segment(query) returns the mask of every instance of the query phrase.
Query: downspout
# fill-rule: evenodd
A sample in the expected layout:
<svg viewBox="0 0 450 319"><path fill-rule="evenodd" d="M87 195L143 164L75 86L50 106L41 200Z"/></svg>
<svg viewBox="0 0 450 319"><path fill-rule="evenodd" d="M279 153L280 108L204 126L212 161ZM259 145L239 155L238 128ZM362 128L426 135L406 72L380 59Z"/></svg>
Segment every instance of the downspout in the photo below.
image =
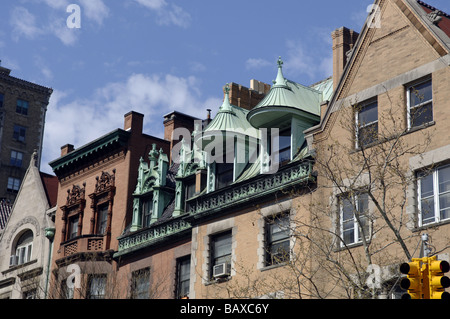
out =
<svg viewBox="0 0 450 319"><path fill-rule="evenodd" d="M49 282L50 278L50 269L52 257L53 245L53 241L55 233L55 229L56 228L52 227L50 228L46 228L45 231L45 235L49 240L49 249L47 265L46 274L46 278L44 294L44 299L47 299Z"/></svg>

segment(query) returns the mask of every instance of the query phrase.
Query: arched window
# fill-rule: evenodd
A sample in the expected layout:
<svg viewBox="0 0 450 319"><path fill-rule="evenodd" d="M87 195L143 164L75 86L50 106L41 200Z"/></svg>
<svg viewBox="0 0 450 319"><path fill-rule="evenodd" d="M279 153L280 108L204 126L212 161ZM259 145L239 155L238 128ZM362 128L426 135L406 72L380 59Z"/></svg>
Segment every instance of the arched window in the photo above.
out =
<svg viewBox="0 0 450 319"><path fill-rule="evenodd" d="M29 262L31 259L33 240L33 233L31 230L27 230L22 234L17 242L15 252L15 256L14 253L11 257L11 265L20 265Z"/></svg>

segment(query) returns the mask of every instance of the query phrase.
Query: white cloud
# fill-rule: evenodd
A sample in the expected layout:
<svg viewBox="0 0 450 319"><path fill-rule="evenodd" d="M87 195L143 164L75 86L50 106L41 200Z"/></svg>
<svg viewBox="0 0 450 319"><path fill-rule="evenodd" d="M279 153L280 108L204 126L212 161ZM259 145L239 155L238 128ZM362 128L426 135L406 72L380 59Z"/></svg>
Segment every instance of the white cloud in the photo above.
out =
<svg viewBox="0 0 450 319"><path fill-rule="evenodd" d="M76 99L69 101L70 93L57 90L53 92L47 112L46 121L42 170L50 172L50 168L45 164L59 157L61 146L69 143L79 147L117 128L123 128L123 115L132 110L144 114L145 133L162 137L163 129L163 116L174 110L201 118L206 117L206 108L218 109L222 102L220 96L203 99L199 92L199 80L193 76L185 78L169 75L162 76L158 75L132 74L126 81L110 83L96 90L89 99Z"/></svg>
<svg viewBox="0 0 450 319"><path fill-rule="evenodd" d="M170 4L163 0L133 0L151 10L156 12L158 17L156 22L161 25L174 25L186 28L189 26L191 19L191 15L180 7L174 4Z"/></svg>
<svg viewBox="0 0 450 319"><path fill-rule="evenodd" d="M103 20L107 18L109 15L109 9L104 3L102 0L79 0L81 4L82 8L82 16L97 23L97 24L101 25L103 24Z"/></svg>
<svg viewBox="0 0 450 319"><path fill-rule="evenodd" d="M248 58L246 62L246 69L258 69L273 65L275 65L275 63L271 63L268 61L264 59L260 58Z"/></svg>
<svg viewBox="0 0 450 319"><path fill-rule="evenodd" d="M12 27L12 33L13 39L18 40L20 36L24 36L31 39L43 33L43 32L36 24L36 20L35 16L31 13L24 7L15 7L11 13L10 19L10 23Z"/></svg>

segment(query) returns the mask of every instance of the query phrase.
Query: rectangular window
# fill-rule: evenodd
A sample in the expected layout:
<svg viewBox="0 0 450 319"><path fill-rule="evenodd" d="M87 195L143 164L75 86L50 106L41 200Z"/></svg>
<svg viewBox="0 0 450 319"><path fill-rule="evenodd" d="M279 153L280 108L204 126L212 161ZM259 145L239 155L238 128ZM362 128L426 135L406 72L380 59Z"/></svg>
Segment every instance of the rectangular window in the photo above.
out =
<svg viewBox="0 0 450 319"><path fill-rule="evenodd" d="M105 234L107 226L108 214L108 212L109 204L107 203L98 207L97 228L97 234L101 235Z"/></svg>
<svg viewBox="0 0 450 319"><path fill-rule="evenodd" d="M378 104L376 100L371 102L364 103L359 107L357 108L356 117L356 139L357 143L356 147L359 148L366 146L378 140Z"/></svg>
<svg viewBox="0 0 450 319"><path fill-rule="evenodd" d="M234 174L234 165L233 163L229 163L223 162L225 163L216 163L216 190L223 188L229 185L233 182Z"/></svg>
<svg viewBox="0 0 450 319"><path fill-rule="evenodd" d="M187 298L189 297L190 277L190 264L191 266L190 256L189 256L177 260L177 279L176 298L178 299Z"/></svg>
<svg viewBox="0 0 450 319"><path fill-rule="evenodd" d="M266 266L269 266L277 264L288 261L290 258L290 219L289 215L279 215L281 216L276 216L266 219Z"/></svg>
<svg viewBox="0 0 450 319"><path fill-rule="evenodd" d="M151 198L148 198L144 200L142 205L143 215L143 227L149 227L151 223L151 221L153 210L153 202Z"/></svg>
<svg viewBox="0 0 450 319"><path fill-rule="evenodd" d="M23 153L21 152L15 151L11 151L10 164L11 166L18 167L22 167L23 155Z"/></svg>
<svg viewBox="0 0 450 319"><path fill-rule="evenodd" d="M433 108L432 87L432 83L431 79L408 87L407 90L408 124L408 129L409 129L423 125L433 121Z"/></svg>
<svg viewBox="0 0 450 319"><path fill-rule="evenodd" d="M91 275L89 279L88 299L105 299L106 287L106 283L107 279L106 275Z"/></svg>
<svg viewBox="0 0 450 319"><path fill-rule="evenodd" d="M210 263L211 267L210 269L211 277L215 277L214 266L223 266L223 272L227 272L227 270L231 267L232 247L232 235L231 231L227 231L229 232L222 233L211 237L211 258Z"/></svg>
<svg viewBox="0 0 450 319"><path fill-rule="evenodd" d="M131 299L149 299L150 295L150 268L145 268L133 272L132 274L131 291Z"/></svg>
<svg viewBox="0 0 450 319"><path fill-rule="evenodd" d="M3 107L4 97L4 95L2 94L0 94L0 108Z"/></svg>
<svg viewBox="0 0 450 319"><path fill-rule="evenodd" d="M418 202L419 206L419 222L421 226L450 219L450 166L445 166L433 170L432 172L422 173L418 175L418 192L419 198Z"/></svg>
<svg viewBox="0 0 450 319"><path fill-rule="evenodd" d="M69 219L69 227L68 240L72 239L78 236L78 232L79 216L77 215L78 216L74 216Z"/></svg>
<svg viewBox="0 0 450 319"><path fill-rule="evenodd" d="M270 154L273 155L273 158L278 160L278 163L281 165L285 164L291 160L291 147L292 143L291 134L291 130L290 128L284 129L280 131L278 136L271 136L270 143ZM274 140L278 138L278 141ZM278 144L278 147L275 146Z"/></svg>
<svg viewBox="0 0 450 319"><path fill-rule="evenodd" d="M185 199L187 200L193 197L195 194L196 183L195 178L194 178L185 182Z"/></svg>
<svg viewBox="0 0 450 319"><path fill-rule="evenodd" d="M22 126L18 125L14 125L14 129L13 136L14 139L21 142L25 142L26 132L26 128Z"/></svg>
<svg viewBox="0 0 450 319"><path fill-rule="evenodd" d="M7 191L14 193L18 193L18 192L20 188L21 180L16 178L10 177L8 178Z"/></svg>
<svg viewBox="0 0 450 319"><path fill-rule="evenodd" d="M363 233L367 239L369 236L370 226L368 218L368 211L369 199L367 193L362 193L355 196L342 196L340 199L340 203L341 237L346 245L358 243L362 241L362 235Z"/></svg>
<svg viewBox="0 0 450 319"><path fill-rule="evenodd" d="M23 115L28 115L29 102L19 99L17 101L16 108L16 112Z"/></svg>

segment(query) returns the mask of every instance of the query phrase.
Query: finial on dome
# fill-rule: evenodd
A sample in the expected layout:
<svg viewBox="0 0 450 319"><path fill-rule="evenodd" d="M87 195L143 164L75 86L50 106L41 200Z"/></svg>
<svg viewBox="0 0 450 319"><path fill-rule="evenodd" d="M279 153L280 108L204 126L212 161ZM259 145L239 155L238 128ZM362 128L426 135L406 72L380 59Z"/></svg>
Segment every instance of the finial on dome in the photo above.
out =
<svg viewBox="0 0 450 319"><path fill-rule="evenodd" d="M225 97L223 102L222 106L221 106L219 111L225 111L232 112L232 109L229 98L229 93L231 89L230 90L230 85L227 83L224 88Z"/></svg>
<svg viewBox="0 0 450 319"><path fill-rule="evenodd" d="M280 56L277 61L278 68L278 72L276 80L274 82L274 86L286 86L286 80L283 75L282 71L282 67L284 63Z"/></svg>

